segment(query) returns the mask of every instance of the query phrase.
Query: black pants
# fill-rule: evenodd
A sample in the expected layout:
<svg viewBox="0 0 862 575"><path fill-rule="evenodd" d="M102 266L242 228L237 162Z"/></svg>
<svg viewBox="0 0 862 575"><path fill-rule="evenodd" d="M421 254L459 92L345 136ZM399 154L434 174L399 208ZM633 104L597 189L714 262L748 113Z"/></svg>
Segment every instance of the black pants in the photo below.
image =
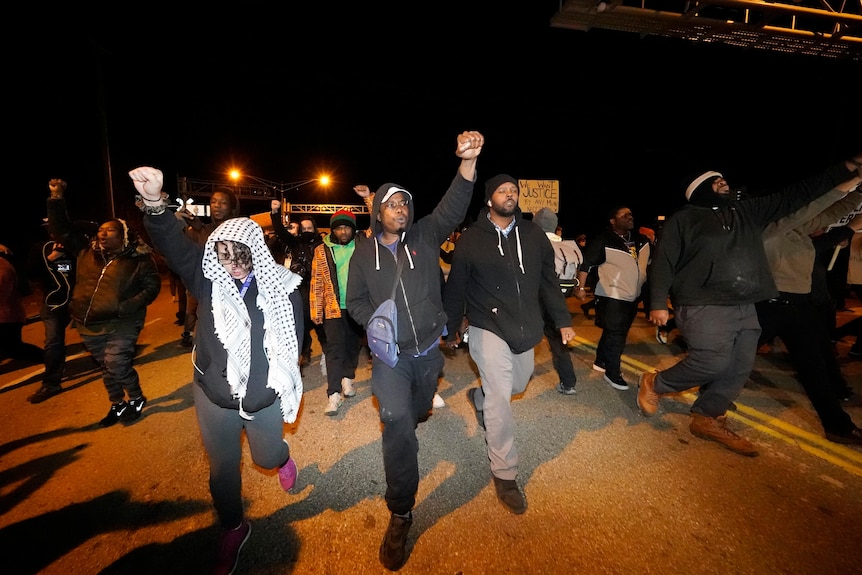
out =
<svg viewBox="0 0 862 575"><path fill-rule="evenodd" d="M833 386L828 381L828 364L824 356L823 341L830 337L818 315L817 309L811 302L797 301L791 302L780 298L766 302L759 302L756 306L759 321L763 330L762 341L777 336L782 340L797 372L797 377L817 413L826 432L844 435L856 428L849 415L841 408L840 401Z"/></svg>

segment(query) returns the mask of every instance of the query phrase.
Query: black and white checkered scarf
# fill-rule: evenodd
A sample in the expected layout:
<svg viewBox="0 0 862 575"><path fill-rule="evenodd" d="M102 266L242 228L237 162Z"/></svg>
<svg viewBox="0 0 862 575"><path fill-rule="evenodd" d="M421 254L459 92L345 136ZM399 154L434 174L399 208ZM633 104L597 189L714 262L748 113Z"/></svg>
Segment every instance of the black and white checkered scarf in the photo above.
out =
<svg viewBox="0 0 862 575"><path fill-rule="evenodd" d="M233 397L239 399L241 415L249 420L253 417L243 410L242 401L246 393L249 375L251 355L249 315L235 282L223 265L218 262L215 246L218 241L231 241L243 243L251 249L254 278L258 286L257 306L264 314L264 347L269 363L267 387L275 390L281 400L282 415L286 422L293 423L297 416L303 392L303 385L299 368L299 352L293 310L289 296L301 283L300 276L277 264L266 244L261 227L251 219L239 217L226 220L211 233L206 243L202 264L205 277L212 281L212 309L216 335L227 351L227 377Z"/></svg>

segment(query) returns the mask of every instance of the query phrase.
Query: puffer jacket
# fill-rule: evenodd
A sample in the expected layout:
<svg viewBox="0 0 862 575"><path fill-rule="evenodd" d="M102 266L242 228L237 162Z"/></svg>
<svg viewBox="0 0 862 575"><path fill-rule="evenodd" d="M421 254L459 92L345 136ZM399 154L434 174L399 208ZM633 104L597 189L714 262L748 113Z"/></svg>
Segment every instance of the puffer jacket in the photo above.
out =
<svg viewBox="0 0 862 575"><path fill-rule="evenodd" d="M69 309L74 324L81 331L88 334L111 333L135 333L145 318L147 306L155 300L161 290L161 278L151 248L131 233L129 243L121 253L109 258L99 249L97 240L90 241L83 235L72 231L66 213L65 199L48 199L49 225L55 237L62 237L64 245L76 256L76 278Z"/></svg>

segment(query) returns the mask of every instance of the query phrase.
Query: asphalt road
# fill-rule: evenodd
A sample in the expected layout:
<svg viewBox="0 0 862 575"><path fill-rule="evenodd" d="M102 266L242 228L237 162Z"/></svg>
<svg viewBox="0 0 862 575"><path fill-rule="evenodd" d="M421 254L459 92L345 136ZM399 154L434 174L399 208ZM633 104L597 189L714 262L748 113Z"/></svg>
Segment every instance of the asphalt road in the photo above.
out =
<svg viewBox="0 0 862 575"><path fill-rule="evenodd" d="M512 403L518 422L517 442L522 459L519 480L528 500L528 512L518 517L507 512L496 499L488 467L483 436L464 394L478 380L466 350L456 350L449 358L438 390L447 402L419 427L421 479L407 562L400 574L728 574L862 574L862 450L825 441L819 422L780 349L758 356L756 368L730 417L732 427L759 446L759 457L745 458L688 433L690 394L664 400L659 415L646 420L635 407L636 389L615 391L590 369L599 332L580 312L576 300L570 300L578 344L571 350L578 375L578 394L566 397L553 390L557 382L546 343L537 346L536 373L525 393ZM70 329L70 375L62 394L35 406L25 399L39 387L41 366L0 364L0 546L4 573L87 574L191 574L208 572L217 532L207 486L207 461L200 442L191 399L191 355L178 345L182 328L173 324L175 307L166 285L149 311L136 364L148 402L143 418L131 426L97 427L109 407L100 376ZM295 494L282 492L275 474L257 469L245 452L244 491L253 532L241 555L238 574L301 574L386 573L376 556L387 522L378 420L364 355L356 393L335 417L324 416L325 386L315 345L313 361L304 371L305 397L299 420L284 430L300 470ZM634 384L642 370L672 366L684 351L674 343L659 345L641 313L635 321L626 351L624 376ZM837 346L845 372L857 392L862 393L862 361L847 359L848 341ZM41 345L42 327L37 321L24 327L25 340ZM841 323L862 312L862 303L850 300L854 310L838 315ZM862 408L849 408L855 422L862 427Z"/></svg>

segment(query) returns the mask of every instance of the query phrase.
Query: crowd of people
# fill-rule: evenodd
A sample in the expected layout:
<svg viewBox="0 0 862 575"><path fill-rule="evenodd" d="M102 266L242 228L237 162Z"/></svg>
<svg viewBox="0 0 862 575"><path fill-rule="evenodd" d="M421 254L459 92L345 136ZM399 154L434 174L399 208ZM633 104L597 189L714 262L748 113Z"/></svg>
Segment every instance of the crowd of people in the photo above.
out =
<svg viewBox="0 0 862 575"><path fill-rule="evenodd" d="M862 236L862 217L851 218L862 206L862 153L772 194L737 196L721 173L709 170L695 177L685 191L686 205L667 220L659 233L636 225L632 209L620 204L609 211L607 228L593 239L563 240L556 213L545 208L529 217L521 210L519 180L503 172L484 181L484 204L474 220L468 214L485 137L467 130L456 137L457 172L430 214L415 213L416 191L395 183L353 188L369 207L370 228L358 230L356 214L342 209L330 215L328 233L321 234L311 216L286 223L280 201L271 202L271 233L240 213L238 199L229 188L212 191L209 220L169 209L162 171L145 165L129 172L151 247L122 219L113 217L100 224L72 220L67 213L65 180L50 180L47 204L47 239L40 247L43 294L40 316L45 332L44 351L21 343L20 281L7 249L0 245L0 276L5 307L0 315L3 348L45 366L41 386L28 400L38 404L63 392L66 328L73 325L101 370L110 408L98 425L132 424L142 417L147 400L133 362L147 307L161 291L157 256L162 258L185 294L181 342L192 351L195 413L209 464L209 490L221 529L213 573L233 573L252 528L244 512L241 475L243 433L256 466L276 471L282 489L291 491L299 474L282 426L297 420L303 396L303 367L309 363L313 335L321 346L327 399L324 415L337 415L354 388L365 327L395 287L398 359L393 366L371 356L371 391L378 403L389 522L380 544L379 561L394 572L407 562L407 542L420 479L418 427L441 402L436 388L445 368L445 350L465 346L478 371L478 383L466 392L484 438L491 479L500 502L510 513L524 514L528 503L518 483L519 452L512 398L525 390L534 372L534 349L544 338L550 346L561 394L574 396L577 382L569 347L575 336L566 297L586 304L589 285L600 335L592 366L614 390L628 390L620 362L640 301L659 338L672 321L687 345L683 357L668 369L644 371L638 383L636 405L647 418L659 412L662 396L697 389L688 430L745 457L758 455L755 445L729 428L726 416L748 380L759 347L777 337L787 347L800 383L818 414L828 441L862 446L862 433L844 407L862 404L836 361L834 339L855 335L854 357L862 355L858 322L835 327L836 300L826 281L837 250Z"/></svg>

